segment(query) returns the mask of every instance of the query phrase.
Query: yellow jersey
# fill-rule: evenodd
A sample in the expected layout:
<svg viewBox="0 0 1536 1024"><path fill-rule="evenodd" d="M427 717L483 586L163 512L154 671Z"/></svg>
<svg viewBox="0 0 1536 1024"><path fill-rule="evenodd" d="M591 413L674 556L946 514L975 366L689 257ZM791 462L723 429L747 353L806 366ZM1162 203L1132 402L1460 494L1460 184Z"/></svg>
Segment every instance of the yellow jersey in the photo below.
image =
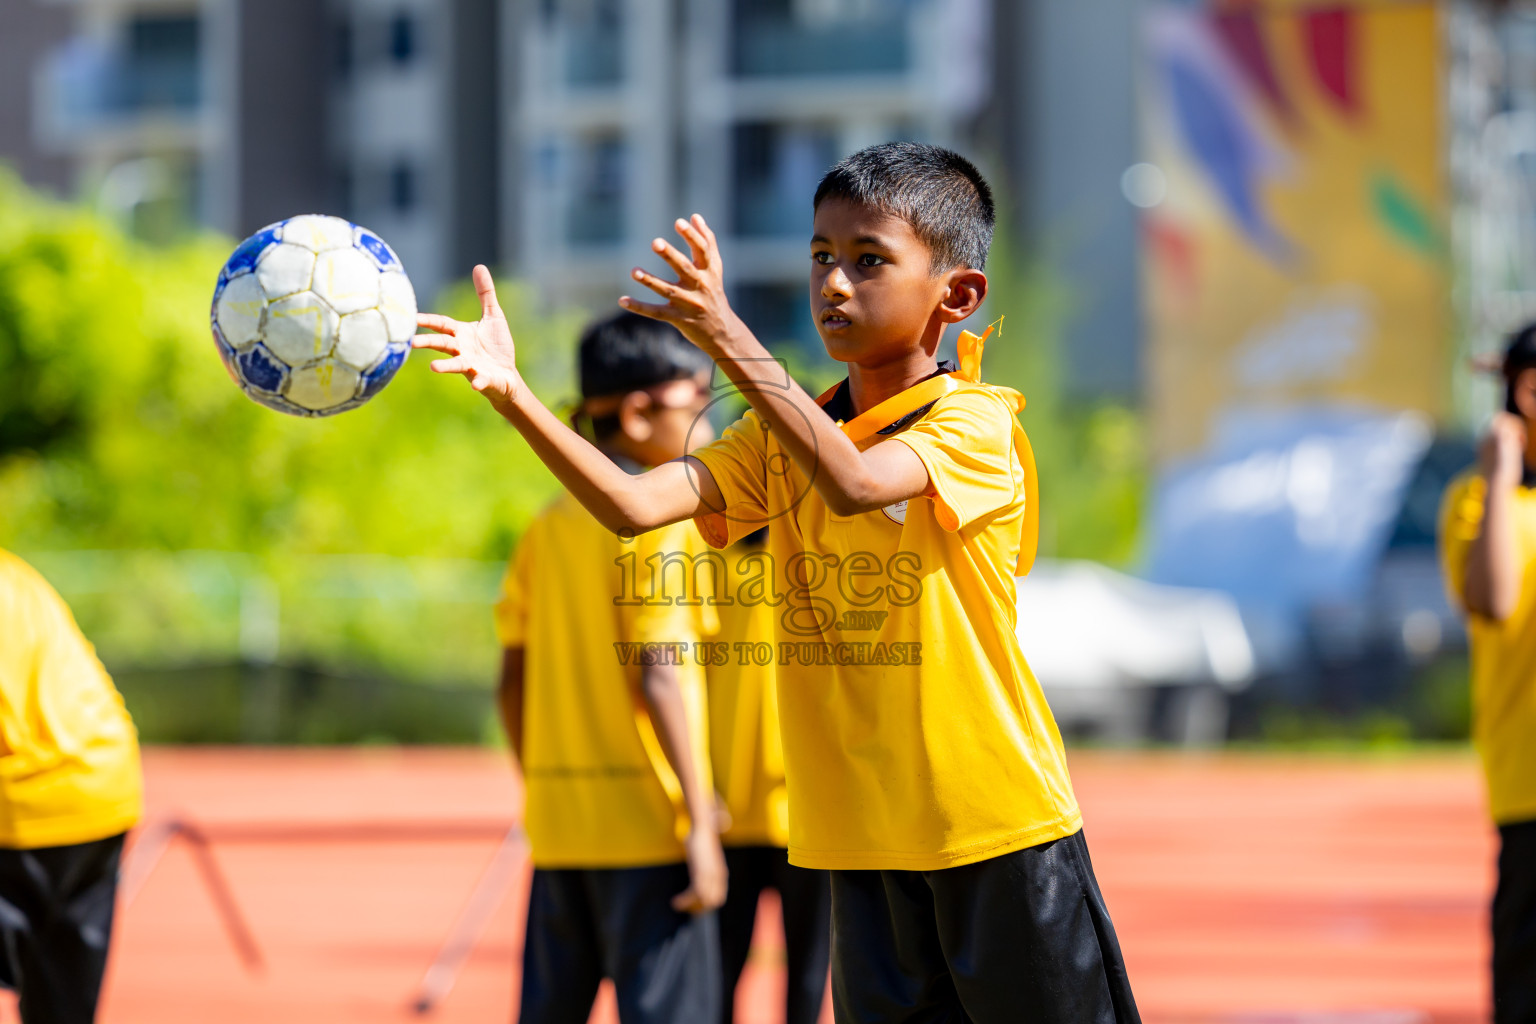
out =
<svg viewBox="0 0 1536 1024"><path fill-rule="evenodd" d="M726 430L719 440L690 454L709 470L726 502L725 510L696 519L707 541L719 548L769 524L766 563L737 557L728 576L731 600L766 603L775 609L774 660L789 803L789 857L798 866L832 869L940 869L979 861L1070 835L1082 827L1057 726L1015 639L1015 579L1027 522L1024 456L1015 448L1015 408L1003 390L968 382L943 395L891 439L909 446L929 470L931 495L850 517L833 514L754 410ZM874 434L858 443L862 449L888 439Z"/></svg>
<svg viewBox="0 0 1536 1024"><path fill-rule="evenodd" d="M1514 502L1516 543L1522 580L1519 600L1513 615L1501 622L1473 614L1468 617L1473 717L1472 732L1484 769L1492 817L1499 825L1536 820L1536 570L1536 489L1519 487ZM1448 489L1441 510L1440 548L1445 579L1454 601L1465 608L1466 559L1471 545L1481 533L1488 482L1476 471L1455 480Z"/></svg>
<svg viewBox="0 0 1536 1024"><path fill-rule="evenodd" d="M759 643L773 646L775 609L767 603L734 601L718 608L720 655L707 668L711 765L717 790L731 819L720 836L726 846L787 846L789 813L774 664L771 657L757 657ZM761 550L738 544L728 554L727 563Z"/></svg>
<svg viewBox="0 0 1536 1024"><path fill-rule="evenodd" d="M115 687L62 599L36 571L12 554L0 549L0 848L33 848L79 844L121 834L137 822L142 812L142 783L136 731Z"/></svg>
<svg viewBox="0 0 1536 1024"><path fill-rule="evenodd" d="M681 785L664 756L639 689L642 664L657 659L675 666L688 718L693 758L706 792L710 790L705 683L696 645L718 627L712 606L649 601L664 578L681 579L688 558L706 549L696 530L687 521L625 540L608 531L567 493L532 520L513 557L495 613L500 644L524 649L522 766L525 786L524 822L535 866L587 868L634 867L683 861L689 825Z"/></svg>

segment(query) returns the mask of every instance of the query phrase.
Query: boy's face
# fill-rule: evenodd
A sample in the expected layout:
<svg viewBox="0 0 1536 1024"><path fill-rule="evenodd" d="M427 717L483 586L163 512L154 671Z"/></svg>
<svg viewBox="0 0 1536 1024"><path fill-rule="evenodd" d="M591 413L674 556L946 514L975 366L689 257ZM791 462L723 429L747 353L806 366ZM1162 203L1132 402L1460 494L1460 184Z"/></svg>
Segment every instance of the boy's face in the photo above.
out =
<svg viewBox="0 0 1536 1024"><path fill-rule="evenodd" d="M704 413L711 400L709 371L704 371L697 375L660 384L625 396L619 412L621 443L627 455L646 466L656 466L680 457L715 439L714 429Z"/></svg>
<svg viewBox="0 0 1536 1024"><path fill-rule="evenodd" d="M816 208L811 249L810 302L817 329L831 358L847 363L873 364L906 355L921 344L931 354L945 323L957 321L974 309L985 292L985 276L965 268L934 275L931 271L931 250L906 220L846 199L826 199ZM979 278L981 288L975 300L952 309L956 282L964 279L973 291Z"/></svg>

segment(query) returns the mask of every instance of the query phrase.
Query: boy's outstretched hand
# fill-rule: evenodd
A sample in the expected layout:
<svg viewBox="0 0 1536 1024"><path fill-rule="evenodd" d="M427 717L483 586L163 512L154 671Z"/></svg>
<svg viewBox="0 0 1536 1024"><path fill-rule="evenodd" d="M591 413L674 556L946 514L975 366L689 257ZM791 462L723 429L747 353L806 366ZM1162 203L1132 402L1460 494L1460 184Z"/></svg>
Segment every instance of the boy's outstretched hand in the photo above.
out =
<svg viewBox="0 0 1536 1024"><path fill-rule="evenodd" d="M627 310L672 324L688 339L713 356L719 353L722 340L743 326L728 303L723 282L720 253L716 237L701 215L695 213L690 220L677 219L674 226L691 251L688 257L663 239L654 239L652 247L680 277L677 282L668 282L637 267L632 272L633 277L667 301L661 303L643 303L628 295L620 297L619 304Z"/></svg>
<svg viewBox="0 0 1536 1024"><path fill-rule="evenodd" d="M447 354L452 358L435 360L430 366L435 373L463 373L475 390L484 394L497 406L511 407L522 393L523 383L516 366L514 340L498 302L490 272L484 265L477 265L473 272L473 281L482 305L482 318L474 323L466 323L436 314L422 313L417 316L418 326L437 332L432 335L416 335L412 342L413 348L426 348Z"/></svg>

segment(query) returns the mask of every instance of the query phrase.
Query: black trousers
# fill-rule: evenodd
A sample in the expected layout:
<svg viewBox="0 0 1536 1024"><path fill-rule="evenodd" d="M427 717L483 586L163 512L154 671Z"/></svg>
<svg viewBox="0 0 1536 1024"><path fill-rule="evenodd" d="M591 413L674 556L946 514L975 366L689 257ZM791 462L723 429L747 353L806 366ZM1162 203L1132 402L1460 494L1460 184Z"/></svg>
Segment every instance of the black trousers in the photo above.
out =
<svg viewBox="0 0 1536 1024"><path fill-rule="evenodd" d="M1140 1020L1115 933L1096 881L1082 833L973 864L936 871L832 871L833 937L832 987L838 1024L873 1021L930 1024L1138 1024Z"/></svg>
<svg viewBox="0 0 1536 1024"><path fill-rule="evenodd" d="M1501 844L1498 881L1492 909L1494 1024L1536 1024L1536 820L1500 826Z"/></svg>
<svg viewBox="0 0 1536 1024"><path fill-rule="evenodd" d="M110 942L119 867L125 836L121 835L86 843L24 850L0 848L0 984L18 991L20 1017L25 1024L90 1024L94 1020Z"/></svg>
<svg viewBox="0 0 1536 1024"><path fill-rule="evenodd" d="M785 938L788 981L786 996L786 1024L814 1024L819 1016L827 984L830 949L830 886L827 872L790 866L785 848L769 846L726 847L725 853L729 874L728 897L718 914L724 979L721 1021L730 1024L734 1018L734 991L748 957L761 891L772 888L780 894Z"/></svg>
<svg viewBox="0 0 1536 1024"><path fill-rule="evenodd" d="M688 871L685 864L615 869L534 869L524 951L520 1020L525 1024L586 1024L603 976L614 981L620 1020L625 1024L674 1024L678 1022L709 1022L718 1018L721 994L717 921L715 913L694 916L671 908L671 899L689 887Z"/></svg>

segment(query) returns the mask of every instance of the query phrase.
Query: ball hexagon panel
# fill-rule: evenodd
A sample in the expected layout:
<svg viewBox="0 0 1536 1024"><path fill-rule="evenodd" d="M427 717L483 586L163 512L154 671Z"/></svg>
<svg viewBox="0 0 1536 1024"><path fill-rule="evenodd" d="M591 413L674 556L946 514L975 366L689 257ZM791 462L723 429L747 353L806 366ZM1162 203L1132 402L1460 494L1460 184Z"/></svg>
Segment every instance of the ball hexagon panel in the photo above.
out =
<svg viewBox="0 0 1536 1024"><path fill-rule="evenodd" d="M272 352L291 366L298 366L331 354L340 320L335 312L314 293L306 291L268 303L264 320L263 339Z"/></svg>
<svg viewBox="0 0 1536 1024"><path fill-rule="evenodd" d="M313 411L323 411L350 401L356 396L361 376L358 371L333 359L327 359L313 365L294 370L284 396L294 404Z"/></svg>
<svg viewBox="0 0 1536 1024"><path fill-rule="evenodd" d="M389 272L380 275L380 308L388 325L390 340L396 343L407 342L416 332L417 306L413 288L409 280L403 272Z"/></svg>
<svg viewBox="0 0 1536 1024"><path fill-rule="evenodd" d="M341 317L334 355L338 360L360 371L365 370L374 365L388 348L390 341L387 325L381 312L376 309L367 309Z"/></svg>
<svg viewBox="0 0 1536 1024"><path fill-rule="evenodd" d="M380 275L367 257L357 249L349 247L325 252L317 256L311 290L318 294L337 312L343 315L378 306L380 301Z"/></svg>
<svg viewBox="0 0 1536 1024"><path fill-rule="evenodd" d="M301 246L283 243L272 247L263 254L256 265L255 275L266 297L270 300L294 294L309 288L312 279L316 256L312 251Z"/></svg>
<svg viewBox="0 0 1536 1024"><path fill-rule="evenodd" d="M358 227L355 231L354 236L356 245L370 256L380 270L403 270L402 265L393 250L379 237L366 229Z"/></svg>
<svg viewBox="0 0 1536 1024"><path fill-rule="evenodd" d="M321 215L305 215L292 218L282 223L281 232L282 241L303 246L315 252L351 247L353 243L353 232L351 223L339 218Z"/></svg>
<svg viewBox="0 0 1536 1024"><path fill-rule="evenodd" d="M260 343L236 356L235 363L238 373L250 388L275 394L281 391L289 373L288 365L275 357Z"/></svg>
<svg viewBox="0 0 1536 1024"><path fill-rule="evenodd" d="M235 348L242 348L259 339L262 314L266 306L266 301L256 275L247 273L231 280L219 290L215 305L215 319L226 343Z"/></svg>
<svg viewBox="0 0 1536 1024"><path fill-rule="evenodd" d="M366 400L372 397L384 388L393 378L406 360L410 349L406 346L391 345L384 359L376 366L364 374L363 385L359 398Z"/></svg>
<svg viewBox="0 0 1536 1024"><path fill-rule="evenodd" d="M221 273L221 280L234 278L249 272L254 268L259 258L265 250L277 242L279 225L269 225L251 236L240 244L225 265Z"/></svg>
<svg viewBox="0 0 1536 1024"><path fill-rule="evenodd" d="M258 404L270 409L299 417L309 417L315 415L312 412L294 404L279 395L269 395L254 391L248 391L248 396Z"/></svg>

